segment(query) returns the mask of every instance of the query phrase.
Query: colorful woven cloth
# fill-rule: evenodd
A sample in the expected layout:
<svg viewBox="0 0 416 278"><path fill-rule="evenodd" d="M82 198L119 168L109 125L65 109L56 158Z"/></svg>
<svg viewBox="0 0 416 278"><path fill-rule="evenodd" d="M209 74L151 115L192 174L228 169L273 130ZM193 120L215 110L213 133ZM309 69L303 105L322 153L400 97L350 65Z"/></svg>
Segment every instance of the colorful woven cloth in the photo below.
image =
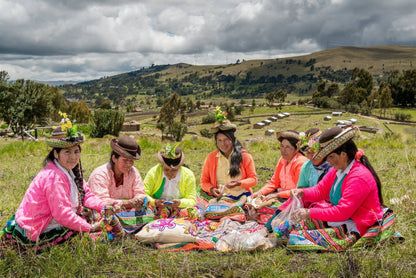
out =
<svg viewBox="0 0 416 278"><path fill-rule="evenodd" d="M374 246L378 244L381 244L390 239L396 239L400 241L404 240L400 234L394 232L392 229L395 219L395 215L391 209L386 209L382 220L376 223L368 229L368 231L361 237L357 234L348 234L345 226L333 227L327 227L324 222L315 220L313 221L302 222L296 225L290 234L286 244L289 250L315 251L344 251L347 249L360 249Z"/></svg>
<svg viewBox="0 0 416 278"><path fill-rule="evenodd" d="M125 231L129 234L133 234L140 230L143 226L152 221L156 219L153 213L152 209L147 209L147 210L143 212L142 210L138 211L133 209L134 210L124 211L119 213L115 213Z"/></svg>
<svg viewBox="0 0 416 278"><path fill-rule="evenodd" d="M246 217L245 212L242 207L245 203L247 196L243 195L241 197L239 200L232 200L227 197L220 198L219 200L209 195L202 190L197 190L197 196L198 218L200 219L219 220L224 217L237 221L242 222L246 222Z"/></svg>
<svg viewBox="0 0 416 278"><path fill-rule="evenodd" d="M36 251L40 251L52 246L63 243L72 239L76 237L79 233L72 230L68 229L62 227L53 229L47 232L41 233L38 241L35 242L28 239L26 235L26 231L18 225L15 219L15 214L8 220L6 225L1 232L2 234L1 239L0 246L17 245L25 249L30 249L34 248Z"/></svg>

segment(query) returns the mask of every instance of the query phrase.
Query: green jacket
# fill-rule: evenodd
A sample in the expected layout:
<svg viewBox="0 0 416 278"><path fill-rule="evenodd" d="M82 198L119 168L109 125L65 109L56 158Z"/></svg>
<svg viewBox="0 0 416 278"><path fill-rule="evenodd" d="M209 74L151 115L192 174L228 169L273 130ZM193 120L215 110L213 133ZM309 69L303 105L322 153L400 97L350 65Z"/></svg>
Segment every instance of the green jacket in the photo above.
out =
<svg viewBox="0 0 416 278"><path fill-rule="evenodd" d="M181 179L179 183L179 190L182 196L180 200L180 208L192 207L196 205L196 181L193 172L189 169L181 165L180 169L181 175ZM163 168L162 164L158 164L150 169L146 175L144 180L144 184L145 192L148 197L150 205L154 206L156 197L155 196L162 184Z"/></svg>

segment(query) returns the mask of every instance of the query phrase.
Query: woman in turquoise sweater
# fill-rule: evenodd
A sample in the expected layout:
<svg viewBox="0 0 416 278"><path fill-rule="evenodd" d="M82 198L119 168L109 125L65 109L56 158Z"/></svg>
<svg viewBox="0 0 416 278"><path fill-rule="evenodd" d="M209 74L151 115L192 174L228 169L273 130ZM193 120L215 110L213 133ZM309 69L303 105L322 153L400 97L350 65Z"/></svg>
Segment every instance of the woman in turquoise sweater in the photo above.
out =
<svg viewBox="0 0 416 278"><path fill-rule="evenodd" d="M184 158L184 154L178 147L167 144L162 150L158 152L157 156L160 163L151 168L146 175L144 181L145 192L148 197L150 205L155 208L156 214L161 217L173 217L179 214L186 208L191 208L193 209L196 204L196 183L194 173L188 168L183 166ZM182 215L187 217L190 215Z"/></svg>

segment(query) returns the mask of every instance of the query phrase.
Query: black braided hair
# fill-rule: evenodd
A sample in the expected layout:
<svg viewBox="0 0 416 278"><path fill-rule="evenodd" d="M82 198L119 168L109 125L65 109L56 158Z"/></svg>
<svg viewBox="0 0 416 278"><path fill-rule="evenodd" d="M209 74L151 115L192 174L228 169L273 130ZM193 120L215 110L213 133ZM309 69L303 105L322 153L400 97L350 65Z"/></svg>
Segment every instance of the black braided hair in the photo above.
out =
<svg viewBox="0 0 416 278"><path fill-rule="evenodd" d="M74 180L78 190L79 195L79 205L83 207L85 195L85 191L83 185L83 176L81 162L80 160L79 162L72 170L75 176Z"/></svg>
<svg viewBox="0 0 416 278"><path fill-rule="evenodd" d="M383 204L382 190L381 181L378 175L371 164L368 158L364 155L362 155L361 159L360 157L360 162L371 172L377 184L378 190L378 194L380 203L383 207L384 203ZM347 155L350 162L354 159L358 149L356 145L353 140L349 140L332 152L335 153L339 154L344 151Z"/></svg>
<svg viewBox="0 0 416 278"><path fill-rule="evenodd" d="M215 134L215 141L217 137L217 134L221 133L230 139L233 144L233 152L231 156L229 173L230 177L235 177L241 173L240 167L239 167L242 161L242 150L243 148L241 144L236 138L234 134L234 131L230 130L226 130L228 131L220 131L216 133ZM217 147L219 150L218 146Z"/></svg>

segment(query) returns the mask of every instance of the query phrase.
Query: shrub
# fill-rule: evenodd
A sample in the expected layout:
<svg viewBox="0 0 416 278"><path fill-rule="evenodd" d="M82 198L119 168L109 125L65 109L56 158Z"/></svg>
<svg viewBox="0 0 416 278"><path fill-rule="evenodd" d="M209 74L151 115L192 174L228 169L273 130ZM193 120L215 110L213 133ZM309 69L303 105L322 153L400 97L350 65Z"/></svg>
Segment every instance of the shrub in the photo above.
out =
<svg viewBox="0 0 416 278"><path fill-rule="evenodd" d="M111 135L118 136L123 126L124 120L124 115L121 111L113 110L106 110L100 109L95 111L92 117L92 123L91 138L101 138L108 134Z"/></svg>
<svg viewBox="0 0 416 278"><path fill-rule="evenodd" d="M205 128L201 130L200 131L201 136L208 138L211 138L213 135L210 131L209 129Z"/></svg>
<svg viewBox="0 0 416 278"><path fill-rule="evenodd" d="M216 119L215 118L215 114L213 113L209 113L208 115L202 118L202 124L206 124L215 123Z"/></svg>
<svg viewBox="0 0 416 278"><path fill-rule="evenodd" d="M181 141L182 139L186 133L187 132L187 128L186 124L178 122L175 122L172 127L172 132L176 141Z"/></svg>
<svg viewBox="0 0 416 278"><path fill-rule="evenodd" d="M395 120L402 121L409 121L411 119L411 115L406 113L400 112L396 112L394 116Z"/></svg>

